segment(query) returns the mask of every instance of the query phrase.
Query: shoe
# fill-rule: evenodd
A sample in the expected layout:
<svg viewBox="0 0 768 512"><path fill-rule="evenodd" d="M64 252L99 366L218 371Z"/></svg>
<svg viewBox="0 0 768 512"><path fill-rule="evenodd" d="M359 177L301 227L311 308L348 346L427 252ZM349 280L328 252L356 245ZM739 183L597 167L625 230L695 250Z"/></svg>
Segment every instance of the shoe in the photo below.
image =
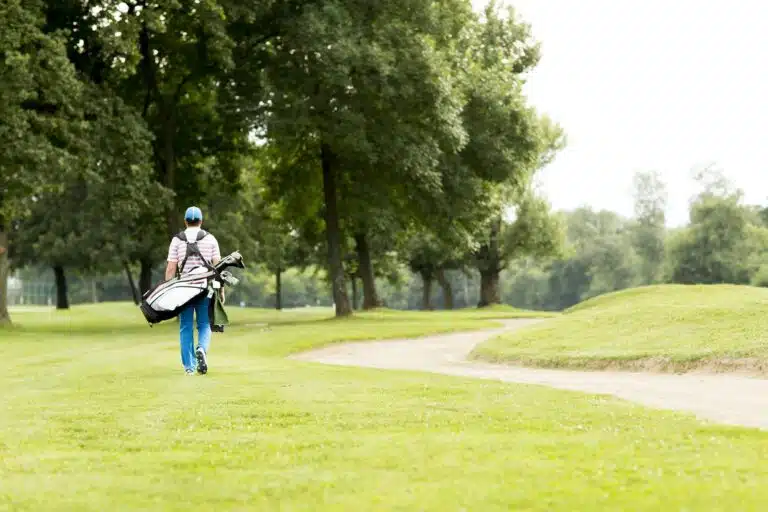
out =
<svg viewBox="0 0 768 512"><path fill-rule="evenodd" d="M208 370L207 359L205 352L201 347L198 347L196 351L197 365L197 372L201 374L206 374Z"/></svg>
<svg viewBox="0 0 768 512"><path fill-rule="evenodd" d="M194 371L190 369L186 369L185 372L186 375L190 376L195 374L195 372Z"/></svg>

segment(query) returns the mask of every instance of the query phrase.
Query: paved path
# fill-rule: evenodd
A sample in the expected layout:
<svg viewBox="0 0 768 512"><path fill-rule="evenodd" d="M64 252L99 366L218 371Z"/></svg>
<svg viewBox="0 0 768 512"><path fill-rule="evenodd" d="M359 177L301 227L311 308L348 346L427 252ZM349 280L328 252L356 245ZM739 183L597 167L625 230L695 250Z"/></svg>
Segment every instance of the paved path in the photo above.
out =
<svg viewBox="0 0 768 512"><path fill-rule="evenodd" d="M600 394L608 394L656 408L677 410L691 412L701 418L727 424L768 429L768 380L720 374L716 375L688 374L683 375L598 371L580 371L535 369L468 361L466 357L475 345L502 332L521 328L541 320L506 320L502 329L427 337L409 340L377 341L339 344L293 356L294 359L338 365L422 371L519 383L537 384L558 388Z"/></svg>

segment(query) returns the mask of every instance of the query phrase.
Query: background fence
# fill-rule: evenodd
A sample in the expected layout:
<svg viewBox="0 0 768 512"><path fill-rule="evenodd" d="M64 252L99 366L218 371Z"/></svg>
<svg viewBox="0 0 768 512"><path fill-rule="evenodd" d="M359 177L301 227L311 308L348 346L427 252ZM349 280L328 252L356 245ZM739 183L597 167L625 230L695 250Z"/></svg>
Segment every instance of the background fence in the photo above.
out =
<svg viewBox="0 0 768 512"><path fill-rule="evenodd" d="M48 279L23 280L13 277L8 281L8 306L31 305L53 306L55 303L55 285L53 281Z"/></svg>

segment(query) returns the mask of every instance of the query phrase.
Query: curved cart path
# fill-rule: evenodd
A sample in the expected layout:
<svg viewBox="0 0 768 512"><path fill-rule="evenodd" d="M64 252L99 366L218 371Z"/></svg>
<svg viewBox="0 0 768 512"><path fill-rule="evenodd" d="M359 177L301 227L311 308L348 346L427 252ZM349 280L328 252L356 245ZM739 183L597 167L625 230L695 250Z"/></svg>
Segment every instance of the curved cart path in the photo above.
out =
<svg viewBox="0 0 768 512"><path fill-rule="evenodd" d="M465 358L476 345L493 336L529 325L541 320L503 320L504 327L499 329L441 335L406 340L374 341L339 344L293 356L292 359L338 365L390 369L423 371L443 374L539 385L591 393L612 395L652 407L690 412L703 419L729 424L768 429L768 380L721 374L716 375L686 374L682 375L605 371L581 371L536 369L469 361Z"/></svg>

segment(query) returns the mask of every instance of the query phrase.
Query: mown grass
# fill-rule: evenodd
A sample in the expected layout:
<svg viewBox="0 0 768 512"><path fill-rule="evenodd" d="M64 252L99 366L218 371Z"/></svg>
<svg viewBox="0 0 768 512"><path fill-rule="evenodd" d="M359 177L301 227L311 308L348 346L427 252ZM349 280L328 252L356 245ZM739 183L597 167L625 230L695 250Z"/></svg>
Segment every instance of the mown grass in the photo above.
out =
<svg viewBox="0 0 768 512"><path fill-rule="evenodd" d="M304 314L232 310L233 328L213 339L208 376L184 377L178 362L176 331L173 323L149 329L129 306L78 308L69 313L19 313L15 318L21 326L0 333L4 369L0 374L0 510L436 510L763 510L768 494L768 434L753 430L707 425L686 415L653 411L615 399L523 386L416 373L333 367L290 361L281 356L304 347L350 338L372 338L460 328L485 326L486 320L446 320L438 315L383 313L340 321Z"/></svg>
<svg viewBox="0 0 768 512"><path fill-rule="evenodd" d="M388 310L384 309L356 314L351 318L335 319L331 309L313 308L281 311L231 307L227 309L232 325L227 327L224 335L214 334L213 341L222 338L233 344L242 344L250 353L266 356L284 356L342 341L374 340L418 337L427 334L445 333L499 327L494 320L512 318L529 318L548 314L502 307L485 310L473 309L425 313ZM150 328L134 305L121 303L80 306L67 311L58 311L46 308L11 313L15 324L7 335L0 329L0 340L11 335L17 339L43 342L58 334L102 338L104 343L128 343L135 339L161 339L163 343L172 345L178 336L178 327L175 321L168 321ZM19 345L13 350L30 350L35 354L38 348Z"/></svg>
<svg viewBox="0 0 768 512"><path fill-rule="evenodd" d="M542 367L642 369L666 371L684 371L703 368L714 371L742 370L765 374L768 367L768 289L727 285L704 286L665 285L638 288L601 296L578 305L557 318L492 339L476 348L472 357L497 362L512 362Z"/></svg>

